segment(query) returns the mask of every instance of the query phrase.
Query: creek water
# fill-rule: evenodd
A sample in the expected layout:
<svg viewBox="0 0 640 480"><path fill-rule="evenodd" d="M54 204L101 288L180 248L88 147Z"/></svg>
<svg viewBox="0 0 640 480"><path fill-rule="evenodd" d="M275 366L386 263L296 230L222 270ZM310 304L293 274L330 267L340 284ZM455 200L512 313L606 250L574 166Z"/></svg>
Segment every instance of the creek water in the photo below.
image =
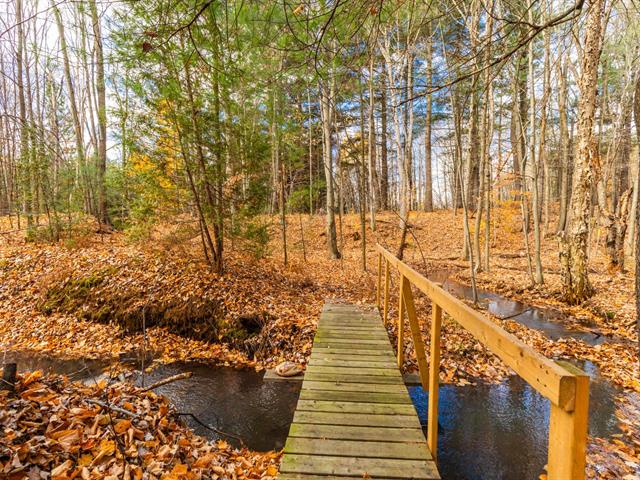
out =
<svg viewBox="0 0 640 480"><path fill-rule="evenodd" d="M516 375L496 384L482 384L462 386L444 385L440 388L439 431L439 468L444 480L470 480L493 479L516 480L537 479L546 462L549 412L549 402ZM200 422L187 415L184 419L197 433L216 440L220 435L201 424L241 437L247 447L257 450L282 449L295 409L300 387L300 382L264 382L260 372L214 367L198 363L182 362L159 366L143 376L145 385L184 371L194 372L191 378L160 387L155 391L168 397L179 412L193 414ZM609 339L595 333L577 331L563 326L560 314L549 309L534 308L490 292L479 291L479 296L491 313L501 317L507 317L541 331L553 339L573 337L595 345ZM590 435L605 438L618 432L614 398L621 391L599 376L597 367L588 362L579 364L592 378L590 398ZM74 380L91 381L109 365L104 362L89 360L63 360L26 352L9 352L0 359L17 362L20 370L40 370L68 375ZM451 280L443 272L429 277L444 284L443 288L458 297L471 298L471 289ZM425 426L428 395L419 387L410 387L409 391L421 421ZM138 371L132 380L142 384L142 374ZM238 444L233 438L226 438L233 444Z"/></svg>
<svg viewBox="0 0 640 480"><path fill-rule="evenodd" d="M263 382L263 373L250 370L238 370L230 368L213 368L204 364L182 362L160 366L149 373L145 374L145 383L149 384L166 377L187 371L194 372L191 378L159 387L153 391L166 396L176 407L179 413L192 413L202 422L224 432L240 437L248 448L261 451L283 449L297 403L301 382L271 381ZM190 416L185 416L186 422L199 434L213 439L219 436L196 421ZM232 437L225 437L230 442L238 447L238 442ZM142 379L138 375L137 384Z"/></svg>
<svg viewBox="0 0 640 480"><path fill-rule="evenodd" d="M509 479L537 479L546 461L549 403L525 382L515 375L498 384L483 384L462 386L443 385L440 390L439 439L439 467L444 480ZM263 382L263 374L254 371L215 367L193 362L181 362L159 366L143 377L146 385L175 374L187 371L193 372L193 377L156 388L156 392L165 395L175 406L178 412L196 415L199 422L188 416L182 417L197 433L211 439L224 438L237 447L238 443L233 437L223 437L201 424L241 437L247 447L257 450L281 449L286 439L299 394L300 382ZM20 370L42 370L46 372L64 374L75 380L90 382L99 377L108 364L90 360L63 360L25 352L9 352L4 361L17 361ZM606 438L618 432L613 398L620 391L598 376L596 367L589 363L580 365L592 376L590 411L590 435ZM410 387L409 391L421 421L425 426L428 395L419 387ZM142 384L142 376L138 370L133 381Z"/></svg>
<svg viewBox="0 0 640 480"><path fill-rule="evenodd" d="M462 479L469 480L492 479L537 479L546 463L550 406L548 401L519 377L512 376L498 384L483 384L462 386L444 385L440 388L439 401L439 421L438 464L443 479ZM596 367L589 363L580 365L592 376L590 396L590 417L589 432L593 436L606 438L619 431L615 414L614 396L620 391L598 376ZM422 423L426 427L428 394L420 387L410 387L409 391Z"/></svg>
<svg viewBox="0 0 640 480"><path fill-rule="evenodd" d="M593 328L588 331L577 330L566 326L566 314L550 308L540 307L533 307L522 302L510 299L492 292L477 289L478 302L486 307L489 312L501 318L509 318L530 328L540 331L553 340L558 340L562 338L573 338L593 346L613 339L599 333ZM458 298L473 300L473 291L471 287L460 283L452 279L448 271L442 270L429 273L427 278L441 284L442 288Z"/></svg>

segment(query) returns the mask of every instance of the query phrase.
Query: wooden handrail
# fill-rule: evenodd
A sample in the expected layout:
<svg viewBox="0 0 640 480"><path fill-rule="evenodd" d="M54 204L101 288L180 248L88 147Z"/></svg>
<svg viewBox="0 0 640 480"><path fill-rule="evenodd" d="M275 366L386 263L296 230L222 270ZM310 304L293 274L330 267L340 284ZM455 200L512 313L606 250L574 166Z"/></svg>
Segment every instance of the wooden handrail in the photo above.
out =
<svg viewBox="0 0 640 480"><path fill-rule="evenodd" d="M549 433L548 480L584 480L585 466L589 392L589 377L582 370L565 363L557 363L543 356L483 315L456 298L400 260L378 244L378 283L377 300L379 309L384 299L384 320L387 321L389 289L389 267L393 266L400 273L399 315L398 322L398 361L400 369L404 360L404 314L407 313L415 349L421 382L424 389L429 391L427 438L429 447L435 459L437 451L437 425L441 318L444 311L541 394L552 402ZM431 348L428 372L424 348L415 310L411 284L432 300ZM385 277L383 295L382 288L383 269Z"/></svg>

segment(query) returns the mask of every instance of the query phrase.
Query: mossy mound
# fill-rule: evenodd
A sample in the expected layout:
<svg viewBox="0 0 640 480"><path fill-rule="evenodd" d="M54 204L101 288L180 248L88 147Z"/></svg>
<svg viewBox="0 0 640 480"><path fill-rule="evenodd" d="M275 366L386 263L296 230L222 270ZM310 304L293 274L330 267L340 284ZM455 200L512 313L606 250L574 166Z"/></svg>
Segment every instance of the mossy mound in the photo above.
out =
<svg viewBox="0 0 640 480"><path fill-rule="evenodd" d="M52 285L45 291L44 297L39 306L41 311L47 315L58 313L73 315L80 319L108 324L115 323L128 333L141 331L144 327L163 326L173 333L205 341L215 341L218 337L218 319L222 317L218 301L193 295L182 295L176 291L167 292L163 295L155 294L149 291L141 291L137 288L128 288L121 284L117 268L109 268L97 270L81 276L70 277L61 283Z"/></svg>

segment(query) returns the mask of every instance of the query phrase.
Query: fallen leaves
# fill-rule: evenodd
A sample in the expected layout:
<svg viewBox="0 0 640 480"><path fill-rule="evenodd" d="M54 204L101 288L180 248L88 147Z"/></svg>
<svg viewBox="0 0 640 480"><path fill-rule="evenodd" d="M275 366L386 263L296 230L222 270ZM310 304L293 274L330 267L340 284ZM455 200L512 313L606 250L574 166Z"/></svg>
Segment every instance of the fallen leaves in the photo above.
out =
<svg viewBox="0 0 640 480"><path fill-rule="evenodd" d="M50 473L51 479L68 480L75 478L139 480L143 478L168 480L213 478L272 479L277 472L278 453L261 453L235 449L225 441L212 442L195 435L179 421L173 409L164 398L126 384L100 385L88 386L78 383L69 383L65 377L36 375L39 383L26 385L33 376L28 374L19 377L14 395L4 391L0 392L0 425L4 433L0 437L0 477L10 480L28 478L44 478ZM122 418L120 411L132 411L133 418ZM46 394L35 397L30 393L35 388ZM95 403L113 406L107 408Z"/></svg>
<svg viewBox="0 0 640 480"><path fill-rule="evenodd" d="M626 480L640 480L640 427L637 422L640 417L640 396L625 396L625 398L617 401L616 415L620 421L621 433L616 435L611 439L591 438L588 448L587 457L587 477L605 480L621 479Z"/></svg>

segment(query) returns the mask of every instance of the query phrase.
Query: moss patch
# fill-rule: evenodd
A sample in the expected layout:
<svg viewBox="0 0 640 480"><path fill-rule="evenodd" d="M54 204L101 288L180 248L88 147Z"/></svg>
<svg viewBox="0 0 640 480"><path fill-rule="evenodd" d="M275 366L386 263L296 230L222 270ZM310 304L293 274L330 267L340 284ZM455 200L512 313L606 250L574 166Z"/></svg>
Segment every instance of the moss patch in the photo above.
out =
<svg viewBox="0 0 640 480"><path fill-rule="evenodd" d="M102 323L115 323L129 333L141 331L143 327L162 326L167 327L173 333L201 340L214 341L218 338L218 318L222 317L218 302L193 296L186 298L177 295L156 299L147 292L131 291L120 286L117 277L118 272L115 267L95 271L83 276L69 278L64 282L50 286L46 291L43 300L39 306L41 311L47 315L58 313L73 315L84 320Z"/></svg>

